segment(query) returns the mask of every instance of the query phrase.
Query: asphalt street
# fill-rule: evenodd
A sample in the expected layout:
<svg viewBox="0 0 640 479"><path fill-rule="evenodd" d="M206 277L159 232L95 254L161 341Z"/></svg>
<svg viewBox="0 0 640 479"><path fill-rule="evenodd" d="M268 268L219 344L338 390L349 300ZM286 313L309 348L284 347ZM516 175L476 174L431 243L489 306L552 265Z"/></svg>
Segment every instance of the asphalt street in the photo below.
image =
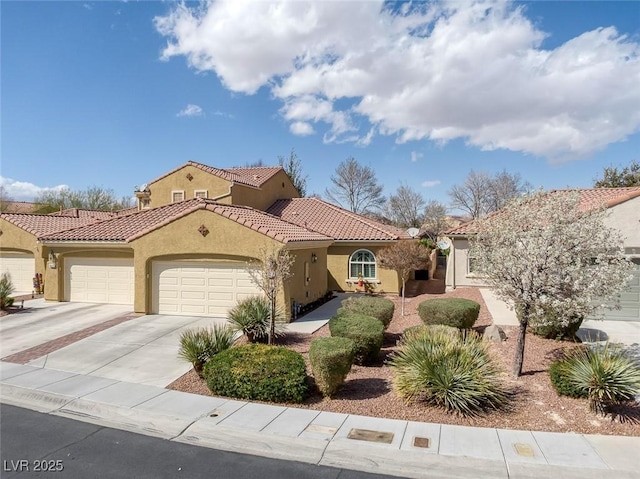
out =
<svg viewBox="0 0 640 479"><path fill-rule="evenodd" d="M289 461L285 461L240 454L178 443L37 412L12 406L0 404L0 478L18 477L77 478L165 478L250 479L254 478L267 479L307 478L312 479L369 479L394 477Z"/></svg>

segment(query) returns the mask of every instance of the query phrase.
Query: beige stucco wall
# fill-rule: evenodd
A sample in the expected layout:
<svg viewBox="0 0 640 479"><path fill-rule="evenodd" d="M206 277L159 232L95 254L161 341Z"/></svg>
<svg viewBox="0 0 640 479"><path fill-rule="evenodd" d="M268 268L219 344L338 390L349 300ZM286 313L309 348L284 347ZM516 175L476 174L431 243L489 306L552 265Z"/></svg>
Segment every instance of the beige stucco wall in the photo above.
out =
<svg viewBox="0 0 640 479"><path fill-rule="evenodd" d="M487 286L481 277L478 277L468 272L468 258L470 243L467 238L457 238L453 237L449 238L452 243L449 256L447 260L447 267L445 280L445 284L448 289L451 289L462 286Z"/></svg>
<svg viewBox="0 0 640 479"><path fill-rule="evenodd" d="M273 204L276 200L281 199L295 198L299 197L297 192L288 176L284 171L280 171L273 176L258 189L239 184L234 184L232 188L232 200L233 204L250 206L263 211Z"/></svg>
<svg viewBox="0 0 640 479"><path fill-rule="evenodd" d="M624 244L625 248L640 248L640 196L610 208L605 222L608 226L618 229L621 233L624 239Z"/></svg>
<svg viewBox="0 0 640 479"><path fill-rule="evenodd" d="M150 184L148 189L151 191L149 208L153 208L172 203L172 191L185 191L184 199L193 199L195 196L195 190L207 190L207 198L214 198L229 194L231 182L222 179L191 165L185 165L184 167ZM231 203L230 197L218 199L218 201L225 203ZM191 174L193 178L191 181L187 178L187 174Z"/></svg>
<svg viewBox="0 0 640 479"><path fill-rule="evenodd" d="M338 243L329 247L327 261L328 287L330 290L345 291L356 291L358 288L354 281L348 282L349 276L349 259L352 254L358 250L365 249L371 251L375 256L380 249L388 245L385 244L348 243ZM397 272L381 268L378 264L376 269L378 282L375 286L374 292L395 293L400 293L401 284Z"/></svg>
<svg viewBox="0 0 640 479"><path fill-rule="evenodd" d="M2 233L0 236L0 253L6 252L7 253L29 253L33 255L35 260L35 269L34 273L42 274L46 285L45 270L45 259L48 255L48 250L40 245L34 235L23 230L1 218L0 219L0 230Z"/></svg>

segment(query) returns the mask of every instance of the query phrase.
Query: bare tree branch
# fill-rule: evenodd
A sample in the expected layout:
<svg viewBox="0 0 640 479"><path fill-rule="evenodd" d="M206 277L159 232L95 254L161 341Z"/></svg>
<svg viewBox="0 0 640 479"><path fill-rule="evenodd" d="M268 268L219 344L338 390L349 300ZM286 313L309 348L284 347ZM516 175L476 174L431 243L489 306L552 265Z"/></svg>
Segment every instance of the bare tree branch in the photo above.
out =
<svg viewBox="0 0 640 479"><path fill-rule="evenodd" d="M329 200L339 205L356 213L366 213L372 210L379 209L384 203L385 199L382 193L383 189L382 185L378 184L374 170L370 167L360 165L352 156L338 165L334 175L330 178L333 185L325 190L325 194Z"/></svg>

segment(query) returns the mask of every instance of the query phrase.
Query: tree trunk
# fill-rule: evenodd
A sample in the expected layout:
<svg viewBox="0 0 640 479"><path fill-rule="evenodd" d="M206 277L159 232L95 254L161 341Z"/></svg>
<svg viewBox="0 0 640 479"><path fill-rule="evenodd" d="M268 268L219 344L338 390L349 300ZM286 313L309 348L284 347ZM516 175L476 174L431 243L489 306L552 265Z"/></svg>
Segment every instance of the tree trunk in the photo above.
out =
<svg viewBox="0 0 640 479"><path fill-rule="evenodd" d="M268 338L268 344L271 345L273 344L275 333L275 295L271 298L270 324L270 328Z"/></svg>
<svg viewBox="0 0 640 479"><path fill-rule="evenodd" d="M401 315L404 316L405 314L405 281L403 277L402 282L402 290L401 309Z"/></svg>
<svg viewBox="0 0 640 479"><path fill-rule="evenodd" d="M528 315L523 314L523 315L519 320L519 328L516 347L514 366L513 373L515 378L518 378L522 373L523 361L524 357L524 353L526 334L528 322Z"/></svg>

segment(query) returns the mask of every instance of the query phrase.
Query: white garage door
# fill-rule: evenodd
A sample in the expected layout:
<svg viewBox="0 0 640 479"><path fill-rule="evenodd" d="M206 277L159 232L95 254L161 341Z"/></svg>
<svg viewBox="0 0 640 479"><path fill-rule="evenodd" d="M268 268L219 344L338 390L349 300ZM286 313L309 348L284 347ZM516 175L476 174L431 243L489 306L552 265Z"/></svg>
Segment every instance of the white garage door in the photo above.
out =
<svg viewBox="0 0 640 479"><path fill-rule="evenodd" d="M221 263L158 262L154 262L153 267L154 301L154 312L161 314L225 317L228 310L234 306L238 301L250 296L260 294L260 290L253 282L245 266Z"/></svg>
<svg viewBox="0 0 640 479"><path fill-rule="evenodd" d="M132 259L71 258L67 258L65 262L65 283L66 299L70 301L99 303L122 304L133 304L134 298L134 268Z"/></svg>
<svg viewBox="0 0 640 479"><path fill-rule="evenodd" d="M33 278L35 274L35 260L33 255L18 253L4 253L0 255L0 273L9 273L16 293L30 293L33 289Z"/></svg>

